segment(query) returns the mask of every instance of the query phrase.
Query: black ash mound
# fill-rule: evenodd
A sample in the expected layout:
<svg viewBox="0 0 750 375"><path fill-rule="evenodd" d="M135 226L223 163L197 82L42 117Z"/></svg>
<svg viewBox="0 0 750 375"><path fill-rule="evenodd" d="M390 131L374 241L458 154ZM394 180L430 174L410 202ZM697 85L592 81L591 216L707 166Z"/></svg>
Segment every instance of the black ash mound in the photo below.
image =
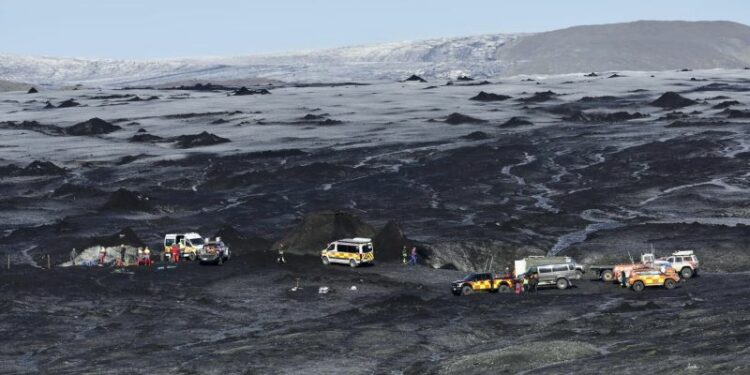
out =
<svg viewBox="0 0 750 375"><path fill-rule="evenodd" d="M399 225L394 221L392 220L387 222L385 226L377 233L373 239L373 245L377 255L378 260L390 261L391 260L401 260L401 252L405 246L408 252L410 250L411 242L407 239Z"/></svg>
<svg viewBox="0 0 750 375"><path fill-rule="evenodd" d="M5 122L0 122L0 128L11 129L26 130L33 131L48 135L55 136L65 135L66 133L64 129L57 126L41 124L36 121L24 121L19 123L11 121Z"/></svg>
<svg viewBox="0 0 750 375"><path fill-rule="evenodd" d="M696 101L686 98L674 92L666 92L657 99L649 104L650 105L663 108L671 109L680 108L693 105L697 103Z"/></svg>
<svg viewBox="0 0 750 375"><path fill-rule="evenodd" d="M734 100L728 100L717 104L712 107L714 109L723 109L727 108L731 106L741 105L740 101Z"/></svg>
<svg viewBox="0 0 750 375"><path fill-rule="evenodd" d="M571 122L592 123L605 123L620 122L649 117L649 114L642 114L638 112L632 113L622 111L610 113L576 111L570 115L562 118L563 121Z"/></svg>
<svg viewBox="0 0 750 375"><path fill-rule="evenodd" d="M535 92L532 96L518 99L518 101L525 103L539 103L548 101L556 99L560 95L550 90L543 92Z"/></svg>
<svg viewBox="0 0 750 375"><path fill-rule="evenodd" d="M22 168L12 164L6 166L0 167L0 176L57 176L64 175L67 173L66 169L60 167L49 161L34 161Z"/></svg>
<svg viewBox="0 0 750 375"><path fill-rule="evenodd" d="M502 127L508 127L508 128L512 127L529 126L534 124L526 118L524 117L514 116L499 126Z"/></svg>
<svg viewBox="0 0 750 375"><path fill-rule="evenodd" d="M231 248L233 256L240 256L253 253L257 253L267 251L271 248L272 242L261 237L253 236L247 236L239 232L233 227L229 225L225 225L214 234L214 237L219 237Z"/></svg>
<svg viewBox="0 0 750 375"><path fill-rule="evenodd" d="M153 211L154 207L149 197L140 193L127 190L123 188L121 188L111 194L107 202L103 205L102 209L108 210L125 211L135 211L148 212Z"/></svg>
<svg viewBox="0 0 750 375"><path fill-rule="evenodd" d="M417 75L411 75L411 76L402 81L403 82L427 82L426 80L421 77Z"/></svg>
<svg viewBox="0 0 750 375"><path fill-rule="evenodd" d="M74 125L65 129L65 131L68 135L79 136L83 136L107 134L122 129L120 126L115 125L96 117Z"/></svg>
<svg viewBox="0 0 750 375"><path fill-rule="evenodd" d="M480 131L477 131L470 133L461 137L461 138L471 140L485 140L490 138L490 137L487 133Z"/></svg>
<svg viewBox="0 0 750 375"><path fill-rule="evenodd" d="M482 91L480 93L473 97L468 100L487 102L496 101L502 101L510 99L512 97L505 95L499 94L489 93Z"/></svg>
<svg viewBox="0 0 750 375"><path fill-rule="evenodd" d="M58 108L67 108L80 106L80 103L77 102L73 99L69 99L60 103L57 107Z"/></svg>
<svg viewBox="0 0 750 375"><path fill-rule="evenodd" d="M287 252L303 255L319 255L319 251L323 249L329 242L343 238L362 237L372 238L375 234L375 229L356 216L346 212L328 210L307 214L299 225L294 228L281 240L273 245L274 251L283 243Z"/></svg>
<svg viewBox="0 0 750 375"><path fill-rule="evenodd" d="M137 133L127 140L131 141L129 142L140 143L154 143L164 141L164 138L154 135L146 133Z"/></svg>
<svg viewBox="0 0 750 375"><path fill-rule="evenodd" d="M473 124L486 123L487 120L480 119L459 113L454 112L444 118L438 119L431 119L427 121L432 122L442 122L453 125L468 124Z"/></svg>
<svg viewBox="0 0 750 375"><path fill-rule="evenodd" d="M195 135L182 135L175 138L176 147L184 149L189 148L215 145L230 142L230 140L225 138L220 137L211 133L205 131Z"/></svg>
<svg viewBox="0 0 750 375"><path fill-rule="evenodd" d="M254 95L267 95L272 93L269 90L265 89L247 89L249 88L243 86L239 89L233 92L234 97L235 96Z"/></svg>

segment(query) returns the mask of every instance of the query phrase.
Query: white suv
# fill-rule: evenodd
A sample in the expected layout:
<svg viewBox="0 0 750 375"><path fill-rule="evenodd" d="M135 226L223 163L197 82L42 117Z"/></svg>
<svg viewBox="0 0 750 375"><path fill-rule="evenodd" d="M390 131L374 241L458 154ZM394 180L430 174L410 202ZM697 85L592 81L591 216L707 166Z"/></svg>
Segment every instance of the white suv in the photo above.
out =
<svg viewBox="0 0 750 375"><path fill-rule="evenodd" d="M687 279L698 274L699 266L699 260L692 250L675 251L671 256L662 258L661 260L668 262L674 270L678 271L682 278Z"/></svg>

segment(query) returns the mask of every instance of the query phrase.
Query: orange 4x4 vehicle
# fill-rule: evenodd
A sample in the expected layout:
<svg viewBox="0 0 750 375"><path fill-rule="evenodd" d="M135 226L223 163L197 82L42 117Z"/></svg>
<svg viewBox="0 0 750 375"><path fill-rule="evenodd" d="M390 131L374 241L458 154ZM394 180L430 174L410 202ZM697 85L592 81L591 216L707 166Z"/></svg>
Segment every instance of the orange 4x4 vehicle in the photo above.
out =
<svg viewBox="0 0 750 375"><path fill-rule="evenodd" d="M643 291L645 287L658 286L663 286L667 289L672 289L676 287L680 279L677 273L671 268L666 268L664 272L658 269L650 268L637 268L630 271L630 276L628 280L628 283L634 291L639 292Z"/></svg>
<svg viewBox="0 0 750 375"><path fill-rule="evenodd" d="M515 284L513 278L508 276L495 275L491 273L472 273L463 279L455 281L451 285L452 293L457 296L471 294L475 292L482 292L486 291L491 292L509 292L514 288Z"/></svg>

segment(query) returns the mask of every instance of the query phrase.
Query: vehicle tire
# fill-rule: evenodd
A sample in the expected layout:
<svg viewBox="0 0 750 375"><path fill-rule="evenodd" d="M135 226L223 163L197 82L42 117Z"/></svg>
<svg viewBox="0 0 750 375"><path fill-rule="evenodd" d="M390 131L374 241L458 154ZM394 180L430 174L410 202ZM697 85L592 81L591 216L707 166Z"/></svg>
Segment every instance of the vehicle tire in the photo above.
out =
<svg viewBox="0 0 750 375"><path fill-rule="evenodd" d="M558 289L564 290L568 288L569 286L569 282L567 279L561 278L556 281L556 285Z"/></svg>
<svg viewBox="0 0 750 375"><path fill-rule="evenodd" d="M693 275L693 271L691 268L687 267L683 267L680 272L681 277L685 279L688 279L692 277Z"/></svg>
<svg viewBox="0 0 750 375"><path fill-rule="evenodd" d="M322 257L322 263L325 265L329 265L330 263L330 261L328 257Z"/></svg>
<svg viewBox="0 0 750 375"><path fill-rule="evenodd" d="M461 295L465 295L463 296L469 295L473 293L473 290L471 286L467 285L466 285L462 287L461 291Z"/></svg>
<svg viewBox="0 0 750 375"><path fill-rule="evenodd" d="M613 281L614 277L614 275L612 271L610 270L606 270L601 273L601 279L606 282L610 282Z"/></svg>
<svg viewBox="0 0 750 375"><path fill-rule="evenodd" d="M357 262L355 260L351 259L349 262L349 266L352 268L356 268L357 266Z"/></svg>
<svg viewBox="0 0 750 375"><path fill-rule="evenodd" d="M498 291L502 293L508 293L512 290L511 289L507 284L503 284L499 286Z"/></svg>
<svg viewBox="0 0 750 375"><path fill-rule="evenodd" d="M632 285L632 289L637 292L640 292L644 290L645 289L645 285L642 281L638 280Z"/></svg>
<svg viewBox="0 0 750 375"><path fill-rule="evenodd" d="M189 256L189 258L191 261L195 261L197 256L196 255L195 253L191 253Z"/></svg>
<svg viewBox="0 0 750 375"><path fill-rule="evenodd" d="M664 287L667 289L674 289L676 284L675 284L674 280L670 279L666 279L664 283Z"/></svg>

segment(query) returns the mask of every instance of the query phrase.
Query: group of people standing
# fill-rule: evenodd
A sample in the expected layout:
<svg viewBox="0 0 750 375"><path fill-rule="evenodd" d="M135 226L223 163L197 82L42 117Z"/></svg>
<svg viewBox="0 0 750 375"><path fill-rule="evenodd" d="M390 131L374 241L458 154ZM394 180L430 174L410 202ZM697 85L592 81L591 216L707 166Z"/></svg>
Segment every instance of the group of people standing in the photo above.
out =
<svg viewBox="0 0 750 375"><path fill-rule="evenodd" d="M520 295L524 293L535 293L538 287L539 281L538 273L532 271L532 273L520 275L520 277L515 280L515 294ZM506 277L510 278L511 276L509 267L506 267L505 274Z"/></svg>
<svg viewBox="0 0 750 375"><path fill-rule="evenodd" d="M137 252L135 262L138 265L145 265L149 266L152 265L151 254L151 250L146 246L137 248ZM122 267L126 265L127 247L123 244L121 244L119 253L119 257L115 258L115 266ZM107 248L103 246L99 250L98 262L101 266L107 263ZM75 248L71 253L71 258L73 258L75 253Z"/></svg>

